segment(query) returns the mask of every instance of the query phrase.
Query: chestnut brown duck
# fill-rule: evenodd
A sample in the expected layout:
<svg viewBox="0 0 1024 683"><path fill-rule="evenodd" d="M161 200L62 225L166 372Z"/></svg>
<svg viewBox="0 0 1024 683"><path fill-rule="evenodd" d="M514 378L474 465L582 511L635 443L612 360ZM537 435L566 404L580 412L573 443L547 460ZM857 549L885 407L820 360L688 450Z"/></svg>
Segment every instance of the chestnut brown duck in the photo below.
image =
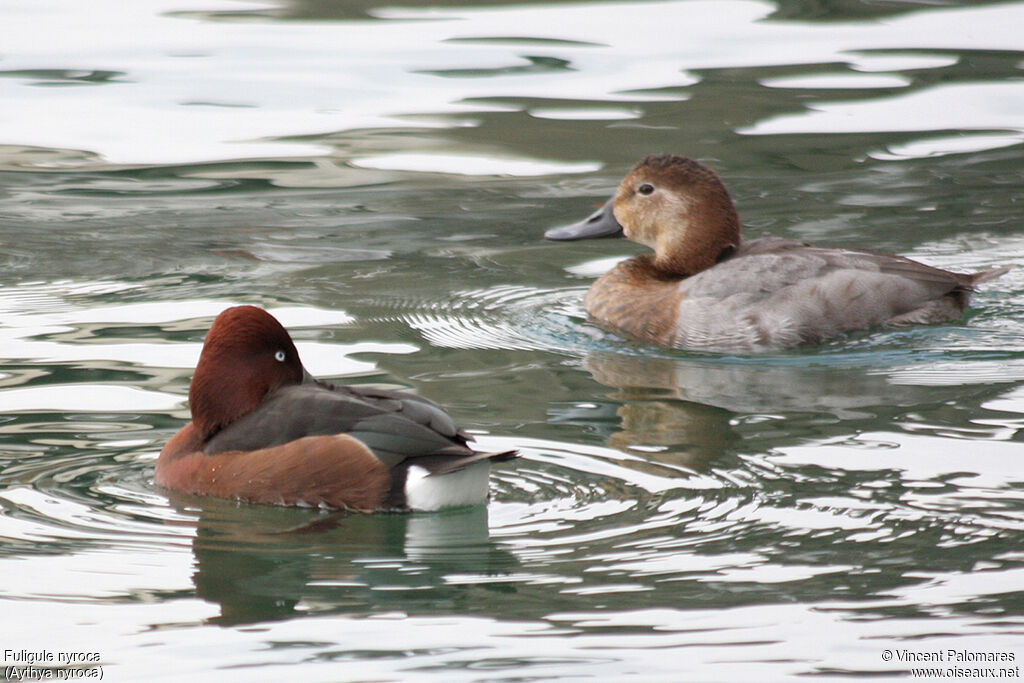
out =
<svg viewBox="0 0 1024 683"><path fill-rule="evenodd" d="M585 307L592 319L601 326L652 343L682 349L751 350L787 348L822 341L849 331L878 327L946 322L961 317L977 284L1002 276L1009 268L999 267L975 273L956 273L923 264L905 257L867 250L815 246L798 240L768 237L741 242L740 220L726 187L714 171L695 160L675 155L648 155L625 176L612 200L582 222L549 230L544 236L555 241L621 235L655 250L621 262L593 283L585 297Z"/></svg>
<svg viewBox="0 0 1024 683"><path fill-rule="evenodd" d="M262 308L240 305L221 312L208 332L188 394L192 419L165 444L155 466L155 484L173 491L266 504L331 508L368 512L379 510L430 510L482 504L487 500L489 464L515 458L516 451L481 453L469 447L473 437L461 430L439 404L408 392L335 385L316 380L304 369L293 341L279 321Z"/></svg>

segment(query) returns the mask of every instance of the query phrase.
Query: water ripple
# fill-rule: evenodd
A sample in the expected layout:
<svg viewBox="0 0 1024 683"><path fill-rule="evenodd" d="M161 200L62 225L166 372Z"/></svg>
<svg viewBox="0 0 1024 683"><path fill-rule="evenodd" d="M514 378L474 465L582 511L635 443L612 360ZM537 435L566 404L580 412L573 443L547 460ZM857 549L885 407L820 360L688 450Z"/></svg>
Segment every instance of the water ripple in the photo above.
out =
<svg viewBox="0 0 1024 683"><path fill-rule="evenodd" d="M501 285L485 289L456 291L442 302L406 301L397 304L400 310L398 317L417 330L431 343L440 347L470 349L577 350L588 337L578 321L586 315L582 308L582 289L539 288L517 285ZM402 307L414 310L401 311Z"/></svg>

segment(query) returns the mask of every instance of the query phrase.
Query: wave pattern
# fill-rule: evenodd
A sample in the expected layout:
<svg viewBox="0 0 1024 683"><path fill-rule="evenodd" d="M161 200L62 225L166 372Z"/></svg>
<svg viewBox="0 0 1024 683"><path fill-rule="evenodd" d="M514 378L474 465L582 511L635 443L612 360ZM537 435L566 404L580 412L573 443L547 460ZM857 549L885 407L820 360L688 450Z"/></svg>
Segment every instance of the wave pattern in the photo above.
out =
<svg viewBox="0 0 1024 683"><path fill-rule="evenodd" d="M501 285L486 289L456 291L442 302L404 302L412 311L398 313L399 317L421 333L430 343L440 347L470 349L556 350L580 350L588 339L585 335L588 328L582 324L587 316L581 305L584 289L544 289L525 286Z"/></svg>

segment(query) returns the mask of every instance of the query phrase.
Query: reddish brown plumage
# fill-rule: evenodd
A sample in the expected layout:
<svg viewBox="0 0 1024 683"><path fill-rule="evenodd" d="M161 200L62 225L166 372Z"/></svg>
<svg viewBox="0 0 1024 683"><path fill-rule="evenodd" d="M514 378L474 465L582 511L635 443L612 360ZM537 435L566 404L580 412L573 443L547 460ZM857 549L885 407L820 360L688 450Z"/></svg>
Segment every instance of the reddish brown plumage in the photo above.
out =
<svg viewBox="0 0 1024 683"><path fill-rule="evenodd" d="M677 278L699 272L713 266L727 250L738 247L742 238L739 218L727 189L717 174L709 168L689 158L670 155L649 155L636 164L619 185L615 199L615 215L624 228L626 237L654 248L655 254L650 264L664 273ZM669 215L690 224L710 229L686 231L685 242L664 227ZM655 190L649 195L643 195L641 188L646 185Z"/></svg>
<svg viewBox="0 0 1024 683"><path fill-rule="evenodd" d="M654 265L654 257L650 254L645 254L621 263L594 284L587 293L583 302L589 314L597 320L606 321L606 326L620 332L647 339L663 340L670 345L674 337L678 306L683 297L676 278L666 277L663 271Z"/></svg>
<svg viewBox="0 0 1024 683"><path fill-rule="evenodd" d="M202 453L194 425L190 423L167 444L161 455L155 473L156 484L167 488L188 493L235 499L260 504L322 506L372 512L384 505L391 483L391 477L386 467L360 442L346 435L310 436L280 446L252 451L232 451L210 455Z"/></svg>
<svg viewBox="0 0 1024 683"><path fill-rule="evenodd" d="M272 315L254 306L240 306L223 311L209 331L190 387L189 400L193 419L166 443L154 468L156 485L178 491L265 504L319 506L357 510L406 509L414 505L405 487L409 468L419 466L418 478L446 479L447 475L515 456L515 452L479 453L468 447L469 438L440 406L426 399L404 392L328 385L318 382L305 371L289 334ZM448 496L444 485L423 498L434 509L453 504L475 504L486 499L486 477L471 485L452 484L454 495ZM471 481L452 477L453 482Z"/></svg>
<svg viewBox="0 0 1024 683"><path fill-rule="evenodd" d="M190 388L189 401L194 423L205 438L254 409L268 393L283 386L302 383L303 369L293 342L279 322L262 309L252 306L237 306L226 310L220 314L208 333ZM277 360L274 355L280 352L284 354L283 360Z"/></svg>

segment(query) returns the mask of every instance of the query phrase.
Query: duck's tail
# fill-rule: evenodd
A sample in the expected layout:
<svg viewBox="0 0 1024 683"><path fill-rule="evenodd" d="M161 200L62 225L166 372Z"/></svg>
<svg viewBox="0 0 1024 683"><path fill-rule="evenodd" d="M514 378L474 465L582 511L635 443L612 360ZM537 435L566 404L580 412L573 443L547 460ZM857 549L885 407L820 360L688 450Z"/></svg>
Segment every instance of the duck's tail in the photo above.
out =
<svg viewBox="0 0 1024 683"><path fill-rule="evenodd" d="M470 456L454 459L450 459L431 468L428 476L438 476L452 473L464 469L468 466L481 461L487 460L491 462L502 462L519 457L519 450L509 450L501 452L475 452Z"/></svg>
<svg viewBox="0 0 1024 683"><path fill-rule="evenodd" d="M1005 274L1010 270L1010 266L1000 266L987 270L973 273L968 276L969 280L969 286L972 288L978 284L991 280L993 280Z"/></svg>

